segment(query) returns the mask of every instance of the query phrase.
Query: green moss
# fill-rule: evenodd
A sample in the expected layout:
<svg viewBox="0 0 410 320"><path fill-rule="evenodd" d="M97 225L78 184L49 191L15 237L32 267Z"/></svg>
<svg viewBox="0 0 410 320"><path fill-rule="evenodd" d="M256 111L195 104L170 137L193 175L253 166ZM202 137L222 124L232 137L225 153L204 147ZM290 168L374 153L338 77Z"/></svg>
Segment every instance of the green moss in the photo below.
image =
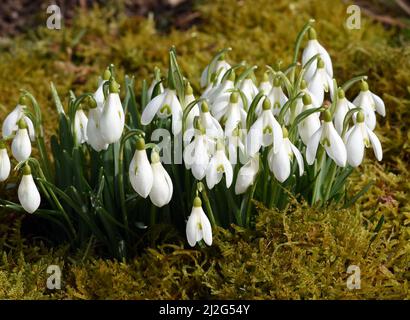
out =
<svg viewBox="0 0 410 320"><path fill-rule="evenodd" d="M226 56L229 62L247 61L258 65L257 76L262 77L265 63L272 65L279 60L289 64L294 39L303 24L311 17L317 20L315 27L319 40L329 51L334 63L335 74L340 84L355 75L368 74L370 90L381 95L386 103L387 115L376 128L384 150L384 160L377 164L368 150L365 162L350 179L349 194L354 195L372 179L376 184L352 207L342 210L333 207L320 211L295 203L282 212L271 211L261 208L255 231L216 229L213 247L199 250L188 250L184 240L173 235L160 245L154 239L142 254L128 263L92 258L92 252L81 251L74 255L63 248L53 251L45 248L40 239L31 239L30 244L21 237L19 219L7 216L0 225L2 259L0 263L0 298L71 298L78 299L101 298L125 299L248 298L335 299L376 298L380 299L409 298L410 231L410 177L408 164L410 159L410 108L410 48L395 30L388 31L363 16L361 30L348 30L343 27L347 7L345 3L301 0L296 2L259 0L247 1L217 0L197 7L204 23L184 32L173 30L168 35L157 32L152 20L125 17L109 9L97 8L85 15L79 14L72 27L59 31L37 28L31 34L0 43L0 120L16 105L20 87L32 91L44 110L45 126L50 134L55 128L56 113L50 97L49 82L53 80L62 96L72 87L77 94L95 89L97 77L111 61L117 65L117 79L122 79L125 71L136 77L138 88L143 78L150 79L155 65L165 73L167 65L167 51L172 44L176 46L181 67L197 91L200 72L217 50L229 46L234 49ZM55 292L48 291L45 287L47 265L56 263L63 267L63 290ZM351 263L361 267L362 289L350 291L346 288L347 268ZM355 96L359 88L355 87L346 92L348 98ZM379 232L374 232L382 216L385 220ZM6 193L2 184L0 191L2 198Z"/></svg>

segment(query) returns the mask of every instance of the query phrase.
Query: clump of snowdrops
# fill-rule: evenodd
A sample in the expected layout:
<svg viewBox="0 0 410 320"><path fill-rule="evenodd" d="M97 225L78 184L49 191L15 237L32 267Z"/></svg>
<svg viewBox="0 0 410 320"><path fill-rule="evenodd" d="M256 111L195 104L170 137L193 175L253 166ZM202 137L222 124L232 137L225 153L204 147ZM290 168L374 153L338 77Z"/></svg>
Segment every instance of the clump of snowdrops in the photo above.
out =
<svg viewBox="0 0 410 320"><path fill-rule="evenodd" d="M185 229L190 246L212 244L212 228L216 225L226 227L233 223L246 227L252 227L256 211L253 205L253 199L270 208L284 208L291 197L308 201L313 206L325 206L332 202L347 206L361 194L348 198L345 185L349 175L362 163L366 148L372 148L378 161L382 160L382 147L374 131L376 124L376 112L385 116L384 102L369 90L366 76L358 76L339 86L334 78L331 58L318 39L310 20L297 36L292 65L283 68L279 62L273 67L267 66L262 79L256 79L254 72L257 67L243 62L233 65L227 62L228 48L218 52L200 76L200 92L195 92L178 66L175 47L170 49L168 74L163 78L158 68L149 86L144 79L139 100L134 93L134 78L126 77L122 88L117 81L112 64L104 71L95 92L77 96L71 91L66 110L52 84L51 90L59 117L59 130L51 139L50 150L45 147L41 109L33 95L23 90L16 108L4 119L0 147L0 181L5 181L10 174L11 166L7 145L11 142L11 153L16 163L14 168L21 176L18 188L19 204L2 199L2 206L18 211L33 213L50 221L50 237L80 246L86 243L99 242L112 256L123 258L132 249L147 227L160 223L170 223ZM351 103L344 94L358 81L361 89ZM38 148L39 160L32 157L32 143ZM299 61L300 46L306 35L308 39ZM120 100L120 89L125 92L124 99Z"/></svg>

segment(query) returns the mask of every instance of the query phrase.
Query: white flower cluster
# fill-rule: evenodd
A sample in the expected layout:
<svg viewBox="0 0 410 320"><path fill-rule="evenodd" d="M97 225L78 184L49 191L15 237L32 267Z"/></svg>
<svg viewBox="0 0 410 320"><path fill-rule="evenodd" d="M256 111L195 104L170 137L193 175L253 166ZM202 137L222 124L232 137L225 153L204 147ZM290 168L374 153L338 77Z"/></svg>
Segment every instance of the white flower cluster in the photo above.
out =
<svg viewBox="0 0 410 320"><path fill-rule="evenodd" d="M338 166L343 167L347 164L355 168L362 163L365 149L371 146L377 159L382 160L382 148L379 140L373 131L376 125L376 112L385 117L385 107L381 98L369 91L368 84L363 80L360 85L361 91L352 102L348 101L343 90L334 87L332 62L328 53L318 41L312 27L309 31L309 40L302 54L303 77L293 107L282 112L290 97L285 92L284 74L273 70L267 71L258 86L255 82L252 71L237 79L235 69L221 56L206 67L201 76L200 85L203 91L197 101L189 82L185 80L185 96L179 98L174 83L165 88L157 75L148 90L149 101L141 114L141 125L149 125L155 118L164 119L171 118L172 132L175 136L183 134L183 157L185 166L199 182L204 179L211 190L225 178L226 187L230 188L235 180L235 194L243 194L254 184L261 167L269 168L278 182L285 182L291 174L292 163L296 160L299 176L304 174L305 164L312 165L315 161L319 145L323 146L327 154ZM90 106L88 117L81 107L76 110L74 122L76 144L88 143L96 152L106 150L109 145L122 139L125 123L125 117L119 94L119 87L107 69L94 95L95 103ZM134 190L143 198L149 197L154 206L161 207L170 202L173 194L173 185L169 175L162 165L157 150L151 150L151 163L148 158L144 139L139 138L133 158L129 166L129 179ZM17 162L25 162L31 155L31 143L35 138L34 125L25 112L26 100L25 96L3 122L3 139L0 145L0 182L8 178L10 171L10 162L7 152L5 141L12 139L11 151ZM209 245L213 242L211 224L201 207L201 200L196 196L186 229L188 241L192 247L202 239ZM29 165L25 164L18 194L21 205L28 212L33 213L40 206L40 196L33 179ZM331 101L337 95L337 102L333 113L328 109L311 113L297 124L296 139L291 139L289 129L300 114L323 106L327 92ZM354 126L346 129L346 115L354 108L361 109L352 115ZM262 155L266 153L267 166L261 166ZM238 162L244 163L241 169L234 171ZM159 93L153 98L154 87Z"/></svg>

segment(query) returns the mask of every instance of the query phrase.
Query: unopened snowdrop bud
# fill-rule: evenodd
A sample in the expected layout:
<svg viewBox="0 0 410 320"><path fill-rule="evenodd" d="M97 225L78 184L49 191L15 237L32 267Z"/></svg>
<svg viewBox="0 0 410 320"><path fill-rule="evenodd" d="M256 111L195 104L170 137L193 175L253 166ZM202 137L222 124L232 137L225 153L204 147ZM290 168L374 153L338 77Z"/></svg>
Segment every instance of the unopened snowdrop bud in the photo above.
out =
<svg viewBox="0 0 410 320"><path fill-rule="evenodd" d="M211 137L212 138L222 138L224 134L224 132L219 122L211 115L209 111L209 107L208 103L205 101L201 103L201 108L199 117L201 124L204 128L206 132L207 136Z"/></svg>
<svg viewBox="0 0 410 320"><path fill-rule="evenodd" d="M375 111L384 117L385 115L385 105L382 99L378 96L372 93L369 89L368 83L365 81L360 82L360 92L357 97L353 101L354 105L361 108L364 114L365 118L365 122L369 129L373 130L376 126L376 120Z"/></svg>
<svg viewBox="0 0 410 320"><path fill-rule="evenodd" d="M304 50L302 56L302 63L303 67L314 55L320 54L320 58L323 60L326 72L330 78L333 78L333 71L332 62L330 57L328 53L320 43L318 42L316 32L313 28L309 28L308 35L309 39L307 45ZM308 82L312 78L316 70L316 66L313 62L306 71L305 74L305 78Z"/></svg>
<svg viewBox="0 0 410 320"><path fill-rule="evenodd" d="M168 88L164 90L164 92L158 95L153 99L149 102L143 111L141 118L141 125L147 125L153 121L155 115L162 119L172 116L172 131L175 136L181 131L182 127L182 118L183 114L182 107L177 97L175 90Z"/></svg>
<svg viewBox="0 0 410 320"><path fill-rule="evenodd" d="M250 158L246 164L240 168L237 178L235 186L235 194L242 194L246 192L250 186L254 184L257 175L259 170L259 154L254 155L256 156Z"/></svg>
<svg viewBox="0 0 410 320"><path fill-rule="evenodd" d="M312 114L311 114L303 120L298 124L298 131L301 138L304 144L307 145L312 135L319 129L321 124L320 121L319 113L314 113ZM302 99L304 105L302 109L302 112L314 108L312 104L312 99L310 95L305 93Z"/></svg>
<svg viewBox="0 0 410 320"><path fill-rule="evenodd" d="M342 134L344 121L347 112L355 107L351 102L346 99L344 91L341 87L338 90L338 99L335 110L334 119L335 128L339 134Z"/></svg>
<svg viewBox="0 0 410 320"><path fill-rule="evenodd" d="M97 104L98 108L102 109L104 104L105 97L104 96L104 85L111 77L111 73L108 67L104 72L102 78L99 83L98 87L93 96L95 101Z"/></svg>
<svg viewBox="0 0 410 320"><path fill-rule="evenodd" d="M130 164L129 169L129 177L131 184L133 188L141 197L146 198L149 194L152 188L153 182L153 172L145 150L145 142L143 138L139 138L137 141L136 148L135 152Z"/></svg>
<svg viewBox="0 0 410 320"><path fill-rule="evenodd" d="M82 108L78 108L75 114L74 123L74 128L77 142L81 144L85 142L87 142L87 129L88 119L84 112Z"/></svg>
<svg viewBox="0 0 410 320"><path fill-rule="evenodd" d="M265 72L263 76L263 79L259 86L259 92L261 92L266 95L270 92L272 88L272 84L271 84L268 72Z"/></svg>
<svg viewBox="0 0 410 320"><path fill-rule="evenodd" d="M247 109L250 106L254 98L258 93L258 89L250 76L248 76L242 81L239 87L239 88L246 98L247 102ZM242 104L242 101L239 102Z"/></svg>
<svg viewBox="0 0 410 320"><path fill-rule="evenodd" d="M266 147L273 144L273 152L278 152L280 145L283 140L283 136L281 127L275 118L272 112L270 100L266 97L262 106L263 110L258 118L251 127L248 133L247 138L247 149L250 156L252 156L256 154L262 146Z"/></svg>
<svg viewBox="0 0 410 320"><path fill-rule="evenodd" d="M280 182L284 182L289 176L291 172L291 161L295 156L299 169L299 175L301 176L304 171L304 167L303 158L300 152L291 142L288 137L288 133L287 129L283 126L283 142L278 152L274 153L272 149L268 155L269 168L273 173L276 179Z"/></svg>
<svg viewBox="0 0 410 320"><path fill-rule="evenodd" d="M35 212L38 208L40 206L41 198L33 178L31 174L31 170L30 165L26 164L23 169L23 174L22 179L18 188L18 198L21 205L27 213L31 213Z"/></svg>
<svg viewBox="0 0 410 320"><path fill-rule="evenodd" d="M31 149L31 144L29 136L27 129L27 125L25 121L21 118L18 124L18 130L15 137L13 138L12 145L12 153L16 160L19 162L27 160L30 157L32 148Z"/></svg>
<svg viewBox="0 0 410 320"><path fill-rule="evenodd" d="M99 124L100 128L100 133L103 140L106 144L116 143L121 137L124 127L125 123L125 119L123 110L119 94L119 85L112 77L109 86L109 94L104 104L103 110L101 116Z"/></svg>
<svg viewBox="0 0 410 320"><path fill-rule="evenodd" d="M97 105L96 101L93 99L88 99L89 113L89 117L87 123L86 131L87 137L87 142L95 151L99 152L107 149L109 145L102 139L100 129L100 121L102 110Z"/></svg>
<svg viewBox="0 0 410 320"><path fill-rule="evenodd" d="M172 181L169 175L162 165L160 161L160 156L154 149L151 154L151 167L153 175L153 180L152 187L149 194L152 203L157 207L161 207L169 203L172 197L173 191L173 186Z"/></svg>
<svg viewBox="0 0 410 320"><path fill-rule="evenodd" d="M356 118L356 122L354 126L346 133L345 138L347 153L347 162L353 167L359 166L362 162L364 157L364 153L365 147L368 148L371 146L373 148L374 154L378 161L381 161L383 156L381 144L377 136L366 126L364 113L361 111L359 111Z"/></svg>
<svg viewBox="0 0 410 320"><path fill-rule="evenodd" d="M231 186L233 178L233 170L232 166L225 153L224 146L221 142L217 142L217 150L209 163L206 173L206 181L209 189L211 189L220 182L225 173L226 184L227 189Z"/></svg>
<svg viewBox="0 0 410 320"><path fill-rule="evenodd" d="M208 218L202 208L202 204L200 198L196 197L194 200L192 210L187 222L186 230L186 234L188 242L191 247L195 246L197 242L201 241L203 239L208 246L212 245L212 230L211 225Z"/></svg>
<svg viewBox="0 0 410 320"><path fill-rule="evenodd" d="M345 146L341 138L334 127L332 122L332 118L328 109L324 113L324 119L321 126L312 136L309 141L307 145L306 154L306 160L309 165L313 164L318 149L319 143L323 146L326 152L331 159L335 161L338 166L343 167L346 165L347 155Z"/></svg>
<svg viewBox="0 0 410 320"><path fill-rule="evenodd" d="M0 141L0 182L1 182L5 181L8 177L10 173L11 166L10 161L5 143L2 141Z"/></svg>
<svg viewBox="0 0 410 320"><path fill-rule="evenodd" d="M325 63L321 58L317 58L317 68L311 79L306 81L308 81L308 89L315 97L319 106L323 104L324 98L324 93L329 92L331 97L333 97L333 81L325 69Z"/></svg>

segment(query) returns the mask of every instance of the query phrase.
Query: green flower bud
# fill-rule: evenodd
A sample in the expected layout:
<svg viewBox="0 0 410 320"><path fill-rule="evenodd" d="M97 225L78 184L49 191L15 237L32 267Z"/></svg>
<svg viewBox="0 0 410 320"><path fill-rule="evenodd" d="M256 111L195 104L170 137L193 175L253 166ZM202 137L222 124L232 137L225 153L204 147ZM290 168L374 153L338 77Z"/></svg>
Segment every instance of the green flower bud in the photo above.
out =
<svg viewBox="0 0 410 320"><path fill-rule="evenodd" d="M341 88L339 88L338 91L338 98L341 99L345 98L345 93L343 89Z"/></svg>
<svg viewBox="0 0 410 320"><path fill-rule="evenodd" d="M27 125L23 118L21 118L18 122L18 128L21 129L27 129Z"/></svg>
<svg viewBox="0 0 410 320"><path fill-rule="evenodd" d="M325 110L323 114L324 121L326 122L330 122L332 121L332 117L330 112L329 110Z"/></svg>
<svg viewBox="0 0 410 320"><path fill-rule="evenodd" d="M116 79L111 78L110 82L109 83L109 89L110 93L119 93L120 85L114 80Z"/></svg>
<svg viewBox="0 0 410 320"><path fill-rule="evenodd" d="M368 91L369 89L368 83L367 82L363 80L362 82L361 80L360 86L360 90L363 91Z"/></svg>
<svg viewBox="0 0 410 320"><path fill-rule="evenodd" d="M111 78L111 73L108 67L104 72L103 75L103 80L107 81L108 80Z"/></svg>
<svg viewBox="0 0 410 320"><path fill-rule="evenodd" d="M307 84L306 80L303 79L301 82L300 89L303 90L307 88Z"/></svg>
<svg viewBox="0 0 410 320"><path fill-rule="evenodd" d="M231 70L228 76L228 80L234 82L236 78L236 74L235 73L233 70Z"/></svg>
<svg viewBox="0 0 410 320"><path fill-rule="evenodd" d="M317 67L318 69L326 67L325 66L324 61L319 57L317 59Z"/></svg>
<svg viewBox="0 0 410 320"><path fill-rule="evenodd" d="M202 101L201 107L201 111L204 113L209 112L209 107L206 101L204 101L203 103Z"/></svg>
<svg viewBox="0 0 410 320"><path fill-rule="evenodd" d="M317 39L317 34L314 28L310 27L312 28L309 28L308 33L308 38L309 40L313 40Z"/></svg>
<svg viewBox="0 0 410 320"><path fill-rule="evenodd" d="M19 98L19 105L25 106L28 105L29 100L27 96L23 95Z"/></svg>
<svg viewBox="0 0 410 320"><path fill-rule="evenodd" d="M185 94L186 96L191 95L193 94L193 90L189 82L187 82L185 88Z"/></svg>
<svg viewBox="0 0 410 320"><path fill-rule="evenodd" d="M289 134L287 129L284 125L282 128L283 136L283 138L288 138Z"/></svg>
<svg viewBox="0 0 410 320"><path fill-rule="evenodd" d="M264 99L262 107L263 107L263 110L270 110L271 108L271 103L270 101L266 96L265 99Z"/></svg>
<svg viewBox="0 0 410 320"><path fill-rule="evenodd" d="M263 79L262 82L268 82L270 80L269 75L270 74L266 71L263 75Z"/></svg>
<svg viewBox="0 0 410 320"><path fill-rule="evenodd" d="M364 121L364 113L361 111L360 110L357 114L356 121L359 123L363 123Z"/></svg>
<svg viewBox="0 0 410 320"><path fill-rule="evenodd" d="M153 163L154 164L159 162L160 161L160 157L157 151L153 150L151 153L151 163Z"/></svg>
<svg viewBox="0 0 410 320"><path fill-rule="evenodd" d="M273 86L276 87L280 87L281 83L281 79L279 77L275 77L273 81Z"/></svg>

